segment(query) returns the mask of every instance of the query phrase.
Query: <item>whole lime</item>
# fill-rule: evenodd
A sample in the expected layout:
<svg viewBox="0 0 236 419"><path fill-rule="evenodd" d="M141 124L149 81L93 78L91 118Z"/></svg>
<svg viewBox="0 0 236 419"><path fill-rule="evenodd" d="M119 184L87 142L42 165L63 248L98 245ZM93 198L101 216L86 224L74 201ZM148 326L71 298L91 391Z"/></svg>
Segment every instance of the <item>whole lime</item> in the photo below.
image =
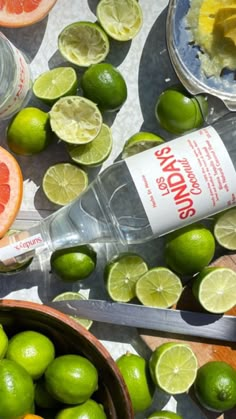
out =
<svg viewBox="0 0 236 419"><path fill-rule="evenodd" d="M158 98L155 109L155 115L161 127L165 129L165 130L174 134L181 134L201 127L208 113L208 104L206 98L201 95L195 97L190 94L180 85L167 88L163 91Z"/></svg>
<svg viewBox="0 0 236 419"><path fill-rule="evenodd" d="M236 406L236 370L229 364L225 362L221 361L210 361L200 367L198 371L196 379L194 385L194 389L196 396L199 401L206 409L218 412L226 411Z"/></svg>
<svg viewBox="0 0 236 419"><path fill-rule="evenodd" d="M126 353L118 358L116 362L120 370L125 382L128 389L134 411L135 413L144 411L152 404L154 392L154 386L149 372L148 365L147 361L142 357L138 355L130 353Z"/></svg>
<svg viewBox="0 0 236 419"><path fill-rule="evenodd" d="M61 249L54 252L51 256L50 262L52 270L64 281L75 281L83 279L89 276L94 270L96 266L96 260L97 258L96 253L91 246L87 245L78 246L65 249Z"/></svg>
<svg viewBox="0 0 236 419"><path fill-rule="evenodd" d="M81 85L83 90L84 96L92 101L97 104L100 109L104 111L115 111L121 108L127 98L127 86L125 81L122 75L115 67L108 63L98 63L100 64L95 64L89 67L84 73L81 80Z"/></svg>
<svg viewBox="0 0 236 419"><path fill-rule="evenodd" d="M22 155L29 155L38 153L45 149L49 143L51 136L51 132L48 113L45 112L37 108L32 107L28 107L21 110L14 116L9 125L7 131L7 140L9 148L15 153Z"/></svg>
<svg viewBox="0 0 236 419"><path fill-rule="evenodd" d="M60 410L55 419L88 419L106 419L107 417L105 413L104 414L103 406L91 399L90 399L83 403L77 406L65 408L62 410Z"/></svg>
<svg viewBox="0 0 236 419"><path fill-rule="evenodd" d="M67 355L62 355L55 358L48 367L45 373L45 380L46 388L53 397L60 402L73 405L83 403L88 400L98 387L98 372L94 365L86 358L78 355L69 354Z"/></svg>
<svg viewBox="0 0 236 419"><path fill-rule="evenodd" d="M0 359L4 358L7 350L8 344L8 337L2 325L0 323Z"/></svg>
<svg viewBox="0 0 236 419"><path fill-rule="evenodd" d="M215 240L213 235L210 230L200 223L194 223L194 224L184 227L167 235L164 252L167 265L174 271L183 275L191 275L199 272L212 261L215 251Z"/></svg>
<svg viewBox="0 0 236 419"><path fill-rule="evenodd" d="M0 419L5 419L19 417L23 415L32 411L32 407L34 398L34 387L33 380L25 369L21 366L15 362L7 359L0 359L0 389L1 387L0 396Z"/></svg>

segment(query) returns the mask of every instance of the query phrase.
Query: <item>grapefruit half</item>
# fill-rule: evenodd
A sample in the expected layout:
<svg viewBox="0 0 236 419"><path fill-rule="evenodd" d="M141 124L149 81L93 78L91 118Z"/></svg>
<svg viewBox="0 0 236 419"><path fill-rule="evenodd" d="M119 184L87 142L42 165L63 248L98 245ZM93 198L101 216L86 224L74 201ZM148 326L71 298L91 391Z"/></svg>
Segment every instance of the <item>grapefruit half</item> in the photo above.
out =
<svg viewBox="0 0 236 419"><path fill-rule="evenodd" d="M55 4L57 0L0 0L0 26L9 27L21 27L31 25L43 19L49 12Z"/></svg>
<svg viewBox="0 0 236 419"><path fill-rule="evenodd" d="M23 191L23 178L21 170L19 165L15 158L6 150L0 146L0 237L3 237L12 224L15 219L20 207L22 201Z"/></svg>

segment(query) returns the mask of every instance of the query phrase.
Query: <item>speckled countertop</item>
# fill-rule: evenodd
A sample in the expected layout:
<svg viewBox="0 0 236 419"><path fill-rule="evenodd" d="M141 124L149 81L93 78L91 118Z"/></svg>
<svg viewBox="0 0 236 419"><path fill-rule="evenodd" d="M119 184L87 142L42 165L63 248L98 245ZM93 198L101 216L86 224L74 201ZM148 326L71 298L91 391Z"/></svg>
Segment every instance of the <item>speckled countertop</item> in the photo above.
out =
<svg viewBox="0 0 236 419"><path fill-rule="evenodd" d="M132 42L123 43L111 42L111 50L107 59L121 71L126 80L128 87L128 98L125 104L117 114L110 114L107 122L111 125L114 142L112 153L103 167L109 164L118 157L126 139L139 130L151 131L166 137L166 133L162 132L155 118L154 111L156 100L163 88L176 82L175 74L171 66L165 44L165 23L168 0L140 0L144 18L144 24L142 30ZM30 62L33 79L41 73L56 66L65 64L57 48L57 36L66 25L79 20L97 21L95 13L98 0L58 0L48 17L42 21L30 27L15 29L0 28L5 35L18 47L23 50ZM79 290L87 296L98 298L103 298L105 293L102 275L105 260L117 251L111 246L97 246L98 256L98 265L95 274L82 282L71 286L60 282L50 274L48 264L48 255L42 254L34 260L29 270L23 273L6 277L0 274L0 298L8 297L18 299L24 299L39 302L46 302L59 293L68 290ZM43 175L48 166L54 163L65 159L62 149L56 145L39 155L32 157L26 157L20 156L18 159L22 168L24 177L24 198L18 219L15 225L22 228L45 216L54 209L46 200L41 191L40 187ZM94 323L90 331L99 338L115 359L128 350L148 358L150 354L149 350L141 340L136 329ZM155 409L168 408L183 415L184 419L202 419L206 417L193 402L187 394L172 398L158 391L155 396L151 409L143 414L137 415L137 418L144 418ZM146 244L144 250L141 245L137 250L145 256L150 265L157 264L159 255L158 250L162 244L158 241ZM6 120L0 124L1 133L0 144L6 147L5 134ZM40 104L31 98L30 105L35 106Z"/></svg>

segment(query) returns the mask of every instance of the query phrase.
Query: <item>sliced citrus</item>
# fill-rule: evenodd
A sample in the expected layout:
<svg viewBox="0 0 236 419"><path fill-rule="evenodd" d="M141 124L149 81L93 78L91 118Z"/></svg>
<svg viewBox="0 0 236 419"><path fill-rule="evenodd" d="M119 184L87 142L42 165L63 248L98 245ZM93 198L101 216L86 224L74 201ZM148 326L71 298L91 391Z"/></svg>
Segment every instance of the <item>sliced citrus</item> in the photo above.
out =
<svg viewBox="0 0 236 419"><path fill-rule="evenodd" d="M182 285L181 281L178 276L168 269L164 267L157 268L153 268L140 277L136 284L136 295L140 302L145 305L155 307L159 307L166 308L170 307L175 304L178 300L182 292Z"/></svg>
<svg viewBox="0 0 236 419"><path fill-rule="evenodd" d="M56 102L60 98L64 96L75 95L77 90L78 85L78 81L76 71L71 67L59 67L45 72L38 77L35 81L33 85L33 92L35 96L44 102L50 105Z"/></svg>
<svg viewBox="0 0 236 419"><path fill-rule="evenodd" d="M170 411L164 410L160 411L156 411L151 414L147 419L183 419L182 416L180 416L176 413Z"/></svg>
<svg viewBox="0 0 236 419"><path fill-rule="evenodd" d="M223 247L229 250L236 250L236 208L233 208L223 213L216 218L216 221L214 227L214 235L218 243Z"/></svg>
<svg viewBox="0 0 236 419"><path fill-rule="evenodd" d="M214 313L223 313L229 310L235 306L236 302L236 272L231 269L227 268L215 267L208 267L203 269L194 280L193 285L193 293L205 310Z"/></svg>
<svg viewBox="0 0 236 419"><path fill-rule="evenodd" d="M194 382L197 374L198 364L197 359L191 347L184 343L168 342L158 346L152 354L149 362L150 370L154 383L164 391L169 394L179 394L187 392Z"/></svg>
<svg viewBox="0 0 236 419"><path fill-rule="evenodd" d="M99 21L101 25L110 37L116 40L121 41L127 41L133 39L137 35L141 28L143 23L143 18L141 6L139 4L136 0L101 0L98 4L96 12Z"/></svg>
<svg viewBox="0 0 236 419"><path fill-rule="evenodd" d="M135 297L135 286L137 281L148 269L147 265L143 258L135 254L129 253L127 254L122 254L110 261L107 265L105 269L105 278L107 290L110 297L115 301L127 302Z"/></svg>
<svg viewBox="0 0 236 419"><path fill-rule="evenodd" d="M88 184L88 177L86 173L81 169L74 165L69 163L59 163L49 167L44 175L42 184L43 190L48 199L55 204L63 206L68 204L80 195L86 188Z"/></svg>
<svg viewBox="0 0 236 419"><path fill-rule="evenodd" d="M103 61L109 53L109 40L107 35L101 27L95 23L90 22L80 21L71 24L65 27L59 35L58 38L58 46L59 50L65 59L74 64L79 66L86 67Z"/></svg>
<svg viewBox="0 0 236 419"><path fill-rule="evenodd" d="M0 26L11 27L21 27L33 24L43 19L49 12L55 4L57 0L5 0L1 0L0 5Z"/></svg>
<svg viewBox="0 0 236 419"><path fill-rule="evenodd" d="M155 146L157 146L164 142L164 139L150 132L138 132L130 137L125 143L122 152L122 159L124 159L131 156L151 148Z"/></svg>
<svg viewBox="0 0 236 419"><path fill-rule="evenodd" d="M59 138L68 143L75 144L84 144L88 143L96 138L100 131L102 126L102 116L98 108L95 103L81 96L66 96L58 100L53 106L50 112L49 111L51 128Z"/></svg>
<svg viewBox="0 0 236 419"><path fill-rule="evenodd" d="M60 294L55 297L52 301L56 301L75 300L84 300L87 298L78 292L73 292L69 291ZM68 316L83 326L87 329L88 329L92 326L93 322L93 321L88 319L80 318L77 316Z"/></svg>
<svg viewBox="0 0 236 419"><path fill-rule="evenodd" d="M23 191L23 179L21 170L19 165L15 158L6 150L2 147L0 147L0 238L4 235L12 224L15 219L20 207L22 201Z"/></svg>
<svg viewBox="0 0 236 419"><path fill-rule="evenodd" d="M96 166L102 164L109 156L111 152L112 148L112 136L111 129L107 125L103 124L101 130L96 138L91 142L87 144L83 145L79 145L77 146L68 144L68 151L70 156L73 161L84 166Z"/></svg>

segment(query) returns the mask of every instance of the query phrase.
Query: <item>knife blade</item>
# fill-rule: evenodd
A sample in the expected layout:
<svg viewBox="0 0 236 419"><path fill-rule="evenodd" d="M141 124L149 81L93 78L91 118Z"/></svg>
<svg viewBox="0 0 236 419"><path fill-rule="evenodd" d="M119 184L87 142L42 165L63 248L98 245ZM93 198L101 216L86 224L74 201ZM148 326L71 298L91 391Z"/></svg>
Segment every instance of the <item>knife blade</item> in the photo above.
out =
<svg viewBox="0 0 236 419"><path fill-rule="evenodd" d="M236 342L236 316L212 314L210 313L194 312L182 310L154 308L135 304L110 302L102 300L87 299L89 300L69 300L50 302L45 304L56 309L66 314L101 322L146 329L156 330L162 332L167 332L175 334L187 335L231 342Z"/></svg>

